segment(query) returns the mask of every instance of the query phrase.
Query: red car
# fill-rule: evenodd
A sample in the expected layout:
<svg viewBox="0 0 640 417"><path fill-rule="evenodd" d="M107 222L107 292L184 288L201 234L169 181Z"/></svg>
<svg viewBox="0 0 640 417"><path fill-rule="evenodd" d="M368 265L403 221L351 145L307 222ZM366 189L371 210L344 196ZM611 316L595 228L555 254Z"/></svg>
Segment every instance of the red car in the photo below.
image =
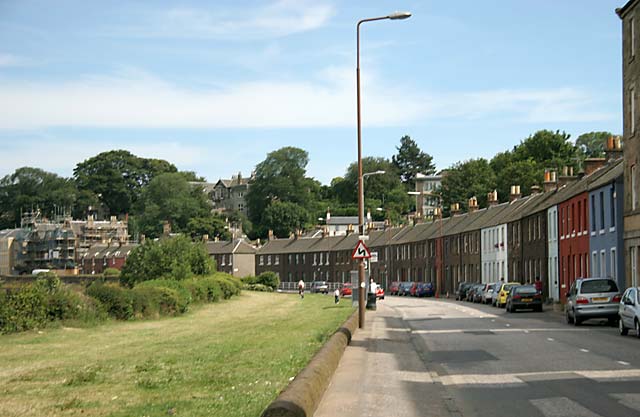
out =
<svg viewBox="0 0 640 417"><path fill-rule="evenodd" d="M416 282L413 282L410 288L409 293L412 296L418 296L417 292L418 288L418 286Z"/></svg>
<svg viewBox="0 0 640 417"><path fill-rule="evenodd" d="M393 295L398 295L399 287L399 282L395 281L392 281L389 287L390 294Z"/></svg>
<svg viewBox="0 0 640 417"><path fill-rule="evenodd" d="M385 293L383 288L380 286L378 286L376 290L376 298L379 299L383 300L384 298Z"/></svg>
<svg viewBox="0 0 640 417"><path fill-rule="evenodd" d="M352 296L352 284L350 283L343 283L340 292L341 297Z"/></svg>

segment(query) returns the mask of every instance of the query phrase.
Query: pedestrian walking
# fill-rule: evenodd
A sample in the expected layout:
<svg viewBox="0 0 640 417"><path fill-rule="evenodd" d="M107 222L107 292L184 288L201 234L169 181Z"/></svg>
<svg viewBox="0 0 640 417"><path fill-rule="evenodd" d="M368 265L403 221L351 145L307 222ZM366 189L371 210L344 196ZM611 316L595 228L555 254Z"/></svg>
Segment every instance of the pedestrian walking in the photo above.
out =
<svg viewBox="0 0 640 417"><path fill-rule="evenodd" d="M305 284L303 280L302 279L298 282L298 286L299 294L302 300L304 298L304 294Z"/></svg>
<svg viewBox="0 0 640 417"><path fill-rule="evenodd" d="M339 303L340 297L340 292L338 288L336 288L334 292L334 303L337 304Z"/></svg>
<svg viewBox="0 0 640 417"><path fill-rule="evenodd" d="M542 294L543 284L539 276L537 276L535 281L534 284L535 287L537 292L541 294Z"/></svg>

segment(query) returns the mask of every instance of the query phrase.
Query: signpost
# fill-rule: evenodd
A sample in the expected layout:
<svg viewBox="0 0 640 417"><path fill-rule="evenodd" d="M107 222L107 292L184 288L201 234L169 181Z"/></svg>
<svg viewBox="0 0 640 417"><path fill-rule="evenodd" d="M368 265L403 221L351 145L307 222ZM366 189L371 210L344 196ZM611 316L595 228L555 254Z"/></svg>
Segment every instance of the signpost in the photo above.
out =
<svg viewBox="0 0 640 417"><path fill-rule="evenodd" d="M367 283L365 276L367 272L364 267L364 260L371 258L371 252L364 243L363 240L359 240L352 254L352 259L359 261L359 286L353 288L354 293L352 296L352 300L356 297L355 291L357 287L358 297L359 322L361 328L363 327L364 319L365 299Z"/></svg>

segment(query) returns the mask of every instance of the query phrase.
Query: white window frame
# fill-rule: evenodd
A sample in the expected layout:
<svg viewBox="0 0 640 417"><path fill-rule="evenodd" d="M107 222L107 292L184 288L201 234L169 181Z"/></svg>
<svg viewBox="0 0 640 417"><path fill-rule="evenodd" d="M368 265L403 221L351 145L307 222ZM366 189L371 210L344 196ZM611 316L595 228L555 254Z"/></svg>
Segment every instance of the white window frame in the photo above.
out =
<svg viewBox="0 0 640 417"><path fill-rule="evenodd" d="M630 58L633 58L635 55L635 20L634 16L629 17L630 37Z"/></svg>
<svg viewBox="0 0 640 417"><path fill-rule="evenodd" d="M610 267L611 277L615 280L617 280L617 258L616 260L617 251L616 247L612 247L610 250L610 255L611 269Z"/></svg>
<svg viewBox="0 0 640 417"><path fill-rule="evenodd" d="M630 185L631 189L631 206L632 210L636 210L638 203L637 182L637 164L633 164L630 169L631 183Z"/></svg>
<svg viewBox="0 0 640 417"><path fill-rule="evenodd" d="M598 263L598 256L597 251L593 251L592 253L591 260L591 266L592 272L591 270L591 275L592 277L595 271L593 270L597 269Z"/></svg>
<svg viewBox="0 0 640 417"><path fill-rule="evenodd" d="M636 110L635 106L636 100L636 94L635 87L631 87L629 95L630 101L629 106L630 104L630 133L633 135L635 132L635 128Z"/></svg>
<svg viewBox="0 0 640 417"><path fill-rule="evenodd" d="M600 253L600 277L606 277L606 252L605 250L601 250Z"/></svg>

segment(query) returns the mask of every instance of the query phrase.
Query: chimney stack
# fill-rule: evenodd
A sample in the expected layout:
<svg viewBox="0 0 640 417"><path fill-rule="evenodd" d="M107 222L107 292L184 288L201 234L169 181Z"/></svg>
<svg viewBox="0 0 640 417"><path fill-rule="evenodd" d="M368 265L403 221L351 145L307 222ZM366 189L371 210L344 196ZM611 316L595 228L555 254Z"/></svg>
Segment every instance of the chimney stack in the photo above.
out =
<svg viewBox="0 0 640 417"><path fill-rule="evenodd" d="M607 159L603 158L586 158L584 161L584 175L587 176L591 174L600 168L604 166L607 161Z"/></svg>
<svg viewBox="0 0 640 417"><path fill-rule="evenodd" d="M478 199L474 196L468 200L468 212L471 213L472 213L478 210L479 208L477 200Z"/></svg>
<svg viewBox="0 0 640 417"><path fill-rule="evenodd" d="M274 240L274 234L272 229L269 229L268 232L268 240L270 241Z"/></svg>
<svg viewBox="0 0 640 417"><path fill-rule="evenodd" d="M569 183L573 182L578 179L577 178L573 173L573 167L569 167L565 166L562 169L562 174L558 179L558 188Z"/></svg>
<svg viewBox="0 0 640 417"><path fill-rule="evenodd" d="M488 203L488 207L490 207L498 205L498 197L497 190L495 190L489 193L488 193L487 197Z"/></svg>
<svg viewBox="0 0 640 417"><path fill-rule="evenodd" d="M551 191L553 191L557 189L557 172L554 170L550 169L546 169L544 175L543 189L545 193Z"/></svg>
<svg viewBox="0 0 640 417"><path fill-rule="evenodd" d="M512 185L510 190L510 194L509 201L512 202L522 197L522 195L520 191L520 186L518 185Z"/></svg>
<svg viewBox="0 0 640 417"><path fill-rule="evenodd" d="M206 242L209 240L209 235L207 234L203 234L202 239L205 243Z"/></svg>
<svg viewBox="0 0 640 417"><path fill-rule="evenodd" d="M623 150L621 144L621 140L619 136L614 137L609 137L606 144L605 148L606 162L609 162L623 157Z"/></svg>
<svg viewBox="0 0 640 417"><path fill-rule="evenodd" d="M354 230L353 229L353 225L351 224L349 224L347 230L347 235L348 235L352 234Z"/></svg>
<svg viewBox="0 0 640 417"><path fill-rule="evenodd" d="M459 203L453 203L452 205L451 203L450 210L451 216L454 216L460 214L460 210Z"/></svg>
<svg viewBox="0 0 640 417"><path fill-rule="evenodd" d="M535 194L540 194L542 190L540 186L538 185L532 185L530 189L532 195Z"/></svg>
<svg viewBox="0 0 640 417"><path fill-rule="evenodd" d="M169 236L171 233L171 225L169 221L164 221L163 224L163 236Z"/></svg>

